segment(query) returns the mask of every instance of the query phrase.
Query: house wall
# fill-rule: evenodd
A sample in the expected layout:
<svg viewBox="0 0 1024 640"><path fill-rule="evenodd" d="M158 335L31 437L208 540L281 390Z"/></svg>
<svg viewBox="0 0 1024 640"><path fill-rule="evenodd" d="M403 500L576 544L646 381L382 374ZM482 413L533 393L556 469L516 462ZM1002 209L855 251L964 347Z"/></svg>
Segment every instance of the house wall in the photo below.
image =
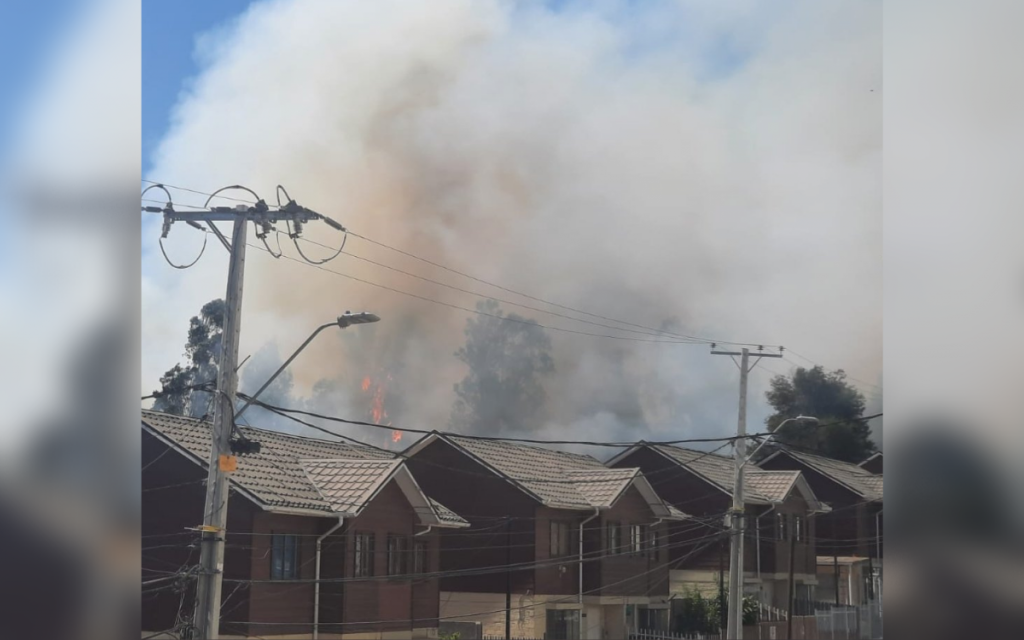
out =
<svg viewBox="0 0 1024 640"><path fill-rule="evenodd" d="M151 579L198 564L200 534L187 531L202 525L206 470L175 451L168 452L166 444L143 430L141 441L141 457L143 466L152 463L141 474L141 526L142 546L141 561L144 579ZM251 544L252 520L258 509L245 497L232 490L229 498L225 555L225 579L250 579L249 553L247 547ZM141 625L143 630L154 632L174 627L179 613L189 615L194 600L195 581L188 581L183 599L181 591L166 589L143 594L141 600ZM250 612L248 598L237 595L226 603L222 615L222 629L248 619ZM231 587L226 586L225 599Z"/></svg>
<svg viewBox="0 0 1024 640"><path fill-rule="evenodd" d="M654 556L645 552L639 555L627 554L608 555L608 523L617 523L620 527L620 538L623 544L629 543L629 526L635 524L652 524L657 519L644 498L635 487L630 487L613 507L601 515L594 523L600 522L600 529L584 539L597 543L599 538L600 546L591 547L604 553L601 561L593 563L599 570L599 575L590 574L592 582L588 584L585 577L585 591L603 596L637 595L642 596L668 596L668 562L669 554L668 525L662 522L654 527L658 534L659 548Z"/></svg>
<svg viewBox="0 0 1024 640"><path fill-rule="evenodd" d="M389 482L357 518L347 520L342 528L324 540L322 547L320 616L322 638L351 637L425 638L438 626L438 579L387 578L387 534L409 535L410 549L413 541L428 541L427 572L439 571L439 548L437 530L415 539L414 532L425 530L399 487ZM228 513L221 631L223 636L310 637L313 621L316 538L338 523L336 518L286 515L264 511L233 490ZM169 571L198 562L198 547L188 550L189 536L154 537L201 525L206 471L174 451L157 461L143 473L143 567ZM270 582L272 533L300 535L298 553L299 579L310 582ZM173 627L182 594L166 591L142 599L143 629L154 632ZM373 532L375 539L375 580L340 582L331 580L352 578L353 535L356 531ZM159 440L143 431L143 465L167 449ZM186 595L185 604L193 602L194 590ZM156 490L173 484L179 487Z"/></svg>
<svg viewBox="0 0 1024 640"><path fill-rule="evenodd" d="M476 575L453 576L441 578L440 589L450 592L505 593L507 572L500 568L508 564L530 565L537 557L537 502L509 483L443 441L437 440L407 460L407 465L425 492L470 522L471 529L443 531L439 534L441 547L440 561L443 572L496 567L494 571ZM536 573L531 565L521 570L513 570L508 575L514 593L536 593ZM506 515L514 518L506 523Z"/></svg>
<svg viewBox="0 0 1024 640"><path fill-rule="evenodd" d="M874 515L883 505L865 503L861 496L805 464L782 453L758 465L765 469L801 471L817 498L831 507L834 512L816 515L817 553L822 555L857 556L875 558L879 556L874 537L875 533Z"/></svg>

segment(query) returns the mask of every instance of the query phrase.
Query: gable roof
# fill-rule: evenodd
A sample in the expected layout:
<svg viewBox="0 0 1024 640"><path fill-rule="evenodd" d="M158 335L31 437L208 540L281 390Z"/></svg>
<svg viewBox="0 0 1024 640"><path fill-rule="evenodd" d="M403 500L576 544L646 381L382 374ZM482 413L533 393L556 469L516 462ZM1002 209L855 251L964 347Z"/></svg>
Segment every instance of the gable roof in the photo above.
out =
<svg viewBox="0 0 1024 640"><path fill-rule="evenodd" d="M596 459L588 455L555 450L514 442L480 439L435 432L423 438L404 452L402 456L413 457L433 442L441 440L477 462L545 506L573 510L610 509L630 486L636 486L658 518L674 518L668 507L655 493L638 469L609 469Z"/></svg>
<svg viewBox="0 0 1024 640"><path fill-rule="evenodd" d="M641 442L609 460L607 464L614 464L640 448L646 447L658 453L672 462L698 476L727 495L732 496L735 484L735 458L669 445L654 445ZM811 510L819 511L827 508L817 498L799 471L774 471L761 469L752 463L747 463L744 473L745 502L753 504L763 504L782 503L795 489L804 496Z"/></svg>
<svg viewBox="0 0 1024 640"><path fill-rule="evenodd" d="M234 488L265 510L318 517L329 517L341 514L356 515L340 506L365 503L404 466L401 459L389 452L366 445L299 436L245 426L238 426L242 436L261 443L260 453L238 456L237 470L229 474L229 481ZM143 409L141 418L142 428L204 469L208 466L212 436L210 422ZM462 524L458 524L448 509L443 517L436 508L417 509L422 523L443 526L469 526L464 520L455 516ZM321 487L330 484L331 497L324 496ZM352 496L357 494L370 497L365 500L352 502ZM315 482L310 474L310 468L320 480ZM430 505L425 495L420 502ZM417 507L415 499L411 499L412 506ZM331 463L347 463L334 467ZM350 480L352 487L344 487Z"/></svg>
<svg viewBox="0 0 1024 640"><path fill-rule="evenodd" d="M788 448L780 448L765 459L772 460L779 456L786 456L803 464L869 501L881 502L883 498L883 487L882 476L875 475L855 464L808 453L795 451Z"/></svg>

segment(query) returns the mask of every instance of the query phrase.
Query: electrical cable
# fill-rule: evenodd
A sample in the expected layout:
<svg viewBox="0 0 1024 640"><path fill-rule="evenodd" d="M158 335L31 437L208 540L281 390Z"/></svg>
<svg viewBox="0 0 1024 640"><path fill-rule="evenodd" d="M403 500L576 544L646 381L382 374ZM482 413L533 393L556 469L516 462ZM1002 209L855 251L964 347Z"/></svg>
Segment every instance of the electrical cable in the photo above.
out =
<svg viewBox="0 0 1024 640"><path fill-rule="evenodd" d="M348 238L348 230L332 221L327 223L331 226L336 226L344 233L341 245L334 254L322 260L318 260L312 259L305 255L298 242L299 236L301 232L300 226L296 222L296 229L293 233L290 221L286 217L285 221L288 232L288 236L292 239L299 254L306 262L312 265L321 265L333 260L343 252ZM280 196L283 192L288 201L288 205L295 206L295 201L291 199L289 194L282 185L278 185L276 192L277 203L279 208L283 207Z"/></svg>
<svg viewBox="0 0 1024 640"><path fill-rule="evenodd" d="M397 248L352 231L345 232L365 241L454 274L518 296L565 310L595 318L653 332L658 335L664 335L681 339L692 342L697 342L705 344L718 344L740 346L764 346L763 343L739 342L706 338L663 330L627 321L620 320L553 302L512 289L486 280ZM203 195L209 195L196 190L163 183L169 187ZM238 202L247 202L242 199Z"/></svg>
<svg viewBox="0 0 1024 640"><path fill-rule="evenodd" d="M653 336L665 335L665 332L629 329L591 321L556 312L551 311L466 289L410 272L348 252L346 256L410 277L418 279L425 282L484 299L491 299L500 303L554 316L611 330ZM306 238L300 238L305 242L325 247L327 246ZM708 344L704 342L694 340L685 342L691 342L695 344Z"/></svg>
<svg viewBox="0 0 1024 640"><path fill-rule="evenodd" d="M207 243L207 238L204 233L203 242L199 253L193 261L187 264L177 264L172 261L166 251L164 244L164 237L169 230L169 227L165 226L164 232L159 237L158 242L161 252L166 261L171 267L181 270L187 269L195 265L204 254ZM154 183L142 191L140 197L145 195L150 189L160 189L166 194L168 199L164 211L173 210L173 203L171 195L165 186L158 183ZM200 225L193 225L202 230Z"/></svg>

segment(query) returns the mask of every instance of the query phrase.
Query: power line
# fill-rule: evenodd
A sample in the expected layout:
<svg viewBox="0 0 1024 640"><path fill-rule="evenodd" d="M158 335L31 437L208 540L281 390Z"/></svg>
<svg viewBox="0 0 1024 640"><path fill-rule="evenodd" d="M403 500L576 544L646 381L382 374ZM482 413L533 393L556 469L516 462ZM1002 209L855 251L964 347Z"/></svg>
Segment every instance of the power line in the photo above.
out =
<svg viewBox="0 0 1024 640"><path fill-rule="evenodd" d="M595 333L542 324L532 320L513 318L438 300L385 285L324 267L321 265L300 260L284 254L282 258L338 276L392 292L435 304L478 315L490 317L501 321L534 326L548 330L601 338L648 343L671 344L704 344L686 340L671 340L649 339ZM250 247L266 252L266 250L254 244L246 243Z"/></svg>
<svg viewBox="0 0 1024 640"><path fill-rule="evenodd" d="M706 344L714 343L741 346L764 346L763 343L737 342L707 338L679 333L613 318L543 299L475 276L387 244L352 231L346 232L367 242L451 273L533 301L594 318L645 330L651 335L664 335L691 342ZM150 184L184 191L201 195L212 195L198 190L149 180L143 180ZM217 196L249 204L255 204L255 202L241 199ZM629 331L628 329L614 328L621 331ZM577 318L570 318L582 322L586 322ZM319 245L332 250L335 248ZM310 264L317 264L307 259ZM473 295L484 295L473 293Z"/></svg>
<svg viewBox="0 0 1024 640"><path fill-rule="evenodd" d="M257 399L252 399L254 404L276 413L298 414L333 422L426 435L434 434L472 440L503 442L542 445L576 445L621 448L628 448L638 444L659 445L673 445L695 443L730 443L742 437L752 438L770 435L771 432L758 433L741 436L728 436L657 441L634 441L608 442L577 440L555 440L475 435L381 424L332 416L299 409L293 409L276 406ZM335 435L341 435L315 426L313 428ZM238 396L248 400L252 398L239 392ZM374 446L363 443L367 446Z"/></svg>
<svg viewBox="0 0 1024 640"><path fill-rule="evenodd" d="M578 318L557 312L551 311L474 291L463 288L413 273L349 252L346 256L414 278L459 292L485 299L492 299L501 303L578 322L613 330L652 336L673 335L663 331L653 330L637 330L613 326ZM330 249L328 246L302 237L303 241ZM696 344L709 344L709 341L691 340ZM280 230L276 233L284 235Z"/></svg>

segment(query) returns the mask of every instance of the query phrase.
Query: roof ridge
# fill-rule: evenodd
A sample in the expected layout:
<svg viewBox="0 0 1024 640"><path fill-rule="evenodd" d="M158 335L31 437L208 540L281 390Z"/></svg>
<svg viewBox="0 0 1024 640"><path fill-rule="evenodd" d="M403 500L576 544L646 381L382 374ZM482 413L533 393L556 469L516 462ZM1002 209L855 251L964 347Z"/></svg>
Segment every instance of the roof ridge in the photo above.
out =
<svg viewBox="0 0 1024 640"><path fill-rule="evenodd" d="M257 427L250 425L237 425L239 429L245 429L265 433L269 433L276 436L297 440L322 442L330 444L343 444L347 446L369 448L394 455L394 452L387 451L366 443L349 441L344 439L339 435L337 440L333 440L322 437L293 434L272 429ZM201 424L208 421L189 416L183 416L175 414L148 409L142 409L142 413L166 417L172 419L187 421Z"/></svg>

